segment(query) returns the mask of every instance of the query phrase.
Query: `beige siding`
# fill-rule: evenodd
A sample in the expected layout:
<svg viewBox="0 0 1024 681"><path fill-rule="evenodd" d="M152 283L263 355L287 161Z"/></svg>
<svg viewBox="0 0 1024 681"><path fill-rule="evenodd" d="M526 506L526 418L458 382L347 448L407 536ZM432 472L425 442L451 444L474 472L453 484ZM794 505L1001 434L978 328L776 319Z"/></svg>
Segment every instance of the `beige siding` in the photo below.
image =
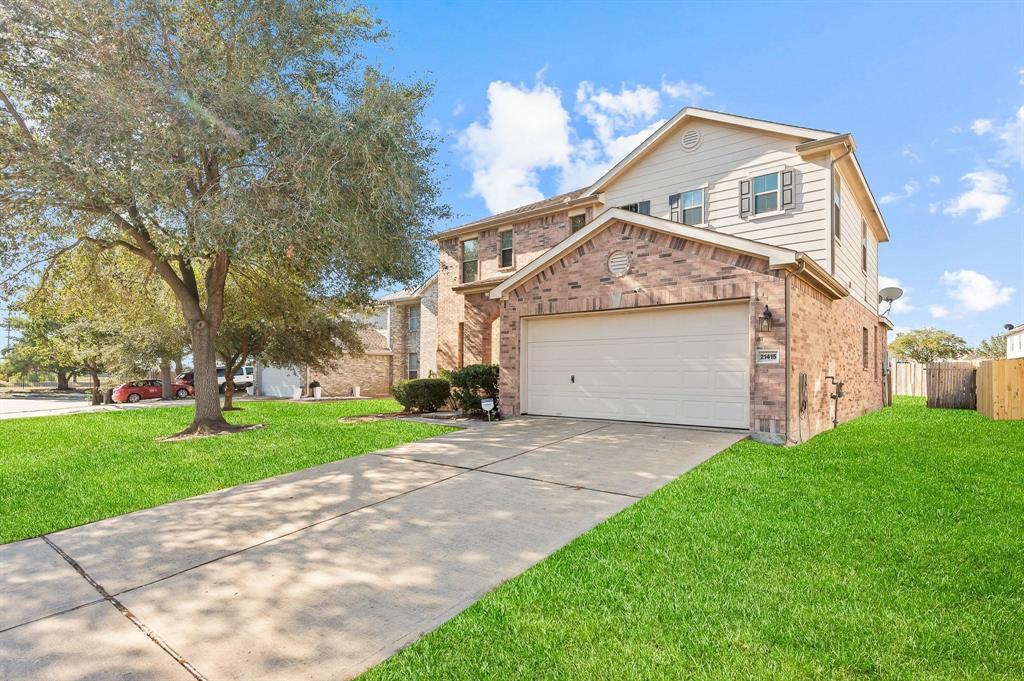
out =
<svg viewBox="0 0 1024 681"><path fill-rule="evenodd" d="M829 268L828 233L829 184L827 162L824 158L810 162L802 160L794 149L800 140L708 122L695 122L668 136L644 158L627 171L604 192L605 206L612 207L649 199L652 213L656 217L669 218L668 196L707 185L709 227L718 231L806 253L825 267ZM786 167L795 170L795 206L782 214L744 219L739 217L739 184L741 179L776 170ZM704 138L698 150L686 152L680 144L682 133L693 128L699 130Z"/></svg>
<svg viewBox="0 0 1024 681"><path fill-rule="evenodd" d="M878 243L870 228L868 230L868 249L867 270L863 270L861 261L862 211L850 187L850 181L840 173L841 201L841 228L840 239L835 241L835 278L849 289L851 298L861 302L871 309L877 309L878 273Z"/></svg>

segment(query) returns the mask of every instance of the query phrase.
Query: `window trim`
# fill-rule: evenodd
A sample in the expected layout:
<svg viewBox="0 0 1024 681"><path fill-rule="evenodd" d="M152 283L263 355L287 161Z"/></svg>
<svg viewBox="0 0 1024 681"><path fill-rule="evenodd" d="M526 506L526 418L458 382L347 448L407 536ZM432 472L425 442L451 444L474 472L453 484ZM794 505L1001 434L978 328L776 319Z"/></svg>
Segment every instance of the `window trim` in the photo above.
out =
<svg viewBox="0 0 1024 681"><path fill-rule="evenodd" d="M498 270L505 270L514 269L515 263L514 238L514 230L510 228L498 231ZM504 234L509 234L509 246L507 249L503 247L502 239ZM509 264L504 265L504 255L507 250L509 254Z"/></svg>
<svg viewBox="0 0 1024 681"><path fill-rule="evenodd" d="M459 261L460 263L460 284L477 282L480 278L479 257L479 237L475 234L474 236L460 239L459 243L460 255ZM474 279L467 281L465 277L465 266L467 262L476 262L476 270ZM465 255L465 244L471 241L475 243L475 258L471 261L467 261Z"/></svg>
<svg viewBox="0 0 1024 681"><path fill-rule="evenodd" d="M679 192L679 223L685 225L702 227L708 224L707 208L708 206L708 199L707 195L708 183L690 189ZM700 205L701 215L701 221L697 223L687 223L683 221L686 210L684 203L684 197L686 193L701 191L701 201Z"/></svg>
<svg viewBox="0 0 1024 681"><path fill-rule="evenodd" d="M771 216L784 213L785 211L782 207L782 175L783 169L776 169L758 173L760 174L750 176L750 217L757 218ZM774 191L776 198L776 206L773 210L758 212L756 199L760 195L767 195L771 193L770 191L757 193L755 183L757 178L775 175L776 179L776 187Z"/></svg>
<svg viewBox="0 0 1024 681"><path fill-rule="evenodd" d="M570 235L574 234L579 231L585 228L587 222L586 219L586 212L584 211L573 214L568 214L568 219L569 231ZM577 228L574 229L572 223L574 218L582 218L583 220L582 224Z"/></svg>

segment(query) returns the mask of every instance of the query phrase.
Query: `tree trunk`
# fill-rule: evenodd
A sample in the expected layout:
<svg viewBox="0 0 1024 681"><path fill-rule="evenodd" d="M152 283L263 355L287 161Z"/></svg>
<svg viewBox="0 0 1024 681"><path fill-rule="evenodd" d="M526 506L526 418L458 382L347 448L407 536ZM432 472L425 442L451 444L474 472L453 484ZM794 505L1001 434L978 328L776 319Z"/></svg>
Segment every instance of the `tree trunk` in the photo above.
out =
<svg viewBox="0 0 1024 681"><path fill-rule="evenodd" d="M192 424L177 435L210 434L237 429L226 422L221 411L217 373L215 346L216 328L212 327L206 319L201 319L188 322L192 343L194 370L195 414Z"/></svg>
<svg viewBox="0 0 1024 681"><path fill-rule="evenodd" d="M172 388L172 377L170 364L169 360L162 358L160 362L160 378L162 386L162 392L161 399L168 400L173 397Z"/></svg>
<svg viewBox="0 0 1024 681"><path fill-rule="evenodd" d="M223 405L223 410L228 411L233 410L233 397L235 390L235 386L233 380L233 374L234 368L229 366L225 368L224 398Z"/></svg>
<svg viewBox="0 0 1024 681"><path fill-rule="evenodd" d="M57 391L63 391L70 390L70 377L67 371L63 369L56 369L57 385Z"/></svg>
<svg viewBox="0 0 1024 681"><path fill-rule="evenodd" d="M174 371L175 377L183 373L182 358L179 356L174 358L173 362L174 364Z"/></svg>
<svg viewBox="0 0 1024 681"><path fill-rule="evenodd" d="M89 369L89 373L91 378L91 404L98 405L102 403L100 388L99 372L93 369Z"/></svg>

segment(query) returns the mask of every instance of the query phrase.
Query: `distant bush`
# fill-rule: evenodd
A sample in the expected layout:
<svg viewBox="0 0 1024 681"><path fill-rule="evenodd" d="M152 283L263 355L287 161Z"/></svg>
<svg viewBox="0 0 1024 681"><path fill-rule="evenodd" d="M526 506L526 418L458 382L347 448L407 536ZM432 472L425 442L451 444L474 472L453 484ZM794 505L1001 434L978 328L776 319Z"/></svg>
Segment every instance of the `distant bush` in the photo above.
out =
<svg viewBox="0 0 1024 681"><path fill-rule="evenodd" d="M408 411L433 412L444 406L450 397L451 387L447 380L440 378L421 378L407 380L396 383L392 388L393 397Z"/></svg>
<svg viewBox="0 0 1024 681"><path fill-rule="evenodd" d="M476 364L448 372L448 377L451 382L451 393L460 409L465 413L482 413L481 398L488 397L494 398L497 407L499 369L498 365L484 364Z"/></svg>

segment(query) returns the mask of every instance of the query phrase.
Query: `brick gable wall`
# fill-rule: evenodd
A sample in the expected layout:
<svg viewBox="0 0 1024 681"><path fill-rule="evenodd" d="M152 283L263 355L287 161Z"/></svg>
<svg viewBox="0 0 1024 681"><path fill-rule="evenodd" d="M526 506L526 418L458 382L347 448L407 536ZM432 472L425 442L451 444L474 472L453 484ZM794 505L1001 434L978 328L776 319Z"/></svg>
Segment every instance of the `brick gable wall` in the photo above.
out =
<svg viewBox="0 0 1024 681"><path fill-rule="evenodd" d="M786 420L785 399L785 282L776 272L770 272L765 260L619 222L613 224L509 293L501 308L501 407L509 415L520 411L519 385L520 381L519 348L521 319L527 316L617 310L654 306L744 299L749 301L751 327L755 346L780 350L780 364L755 366L751 348L751 430L764 440L784 441ZM608 255L616 249L630 254L630 269L621 277L612 276L607 267ZM761 334L755 329L766 304L773 312L776 321L771 332Z"/></svg>

